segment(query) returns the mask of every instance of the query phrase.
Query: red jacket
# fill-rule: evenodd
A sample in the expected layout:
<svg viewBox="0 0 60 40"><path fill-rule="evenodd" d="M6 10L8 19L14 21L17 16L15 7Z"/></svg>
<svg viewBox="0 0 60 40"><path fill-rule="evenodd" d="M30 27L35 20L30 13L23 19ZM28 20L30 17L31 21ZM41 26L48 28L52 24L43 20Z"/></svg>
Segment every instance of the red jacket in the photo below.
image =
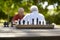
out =
<svg viewBox="0 0 60 40"><path fill-rule="evenodd" d="M12 20L13 21L20 19L20 20L25 16L23 15L24 16L19 16L19 14L18 14L14 16Z"/></svg>

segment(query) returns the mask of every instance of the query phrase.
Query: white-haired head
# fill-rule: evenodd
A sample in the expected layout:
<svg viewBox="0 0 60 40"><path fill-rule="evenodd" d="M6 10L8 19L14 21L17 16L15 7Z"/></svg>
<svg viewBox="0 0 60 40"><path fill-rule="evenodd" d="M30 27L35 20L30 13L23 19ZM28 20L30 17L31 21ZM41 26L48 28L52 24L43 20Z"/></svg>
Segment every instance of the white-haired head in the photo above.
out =
<svg viewBox="0 0 60 40"><path fill-rule="evenodd" d="M32 6L31 6L30 10L32 11L30 12L37 11L38 13L38 7L34 5Z"/></svg>
<svg viewBox="0 0 60 40"><path fill-rule="evenodd" d="M24 9L23 8L19 8L18 11L19 16L20 15L24 15Z"/></svg>
<svg viewBox="0 0 60 40"><path fill-rule="evenodd" d="M23 8L19 8L18 11L18 12L22 10L23 11L25 10Z"/></svg>

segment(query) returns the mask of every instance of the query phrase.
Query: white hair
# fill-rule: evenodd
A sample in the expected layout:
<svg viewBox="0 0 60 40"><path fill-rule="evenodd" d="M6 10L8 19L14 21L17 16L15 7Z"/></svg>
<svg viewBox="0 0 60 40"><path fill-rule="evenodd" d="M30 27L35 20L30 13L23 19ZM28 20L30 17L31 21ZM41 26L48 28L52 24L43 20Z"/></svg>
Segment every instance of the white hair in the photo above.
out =
<svg viewBox="0 0 60 40"><path fill-rule="evenodd" d="M25 11L24 10L23 8L19 8L18 11L19 12L21 10Z"/></svg>
<svg viewBox="0 0 60 40"><path fill-rule="evenodd" d="M33 11L38 11L38 7L34 5L33 6L32 5L30 9L33 13Z"/></svg>

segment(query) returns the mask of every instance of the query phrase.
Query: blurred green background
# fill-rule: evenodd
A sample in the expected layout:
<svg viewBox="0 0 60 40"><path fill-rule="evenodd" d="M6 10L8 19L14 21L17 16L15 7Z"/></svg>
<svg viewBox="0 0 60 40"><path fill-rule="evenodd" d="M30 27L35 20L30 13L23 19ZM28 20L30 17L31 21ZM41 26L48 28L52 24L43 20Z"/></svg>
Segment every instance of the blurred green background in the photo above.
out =
<svg viewBox="0 0 60 40"><path fill-rule="evenodd" d="M60 0L0 0L0 23L2 23L6 21L11 21L12 17L16 14L18 13L18 9L21 7L23 7L25 10L25 14L29 13L30 12L30 8L33 4L34 5L38 6L39 12L43 14L44 15L46 20L52 22L50 23L60 24Z"/></svg>

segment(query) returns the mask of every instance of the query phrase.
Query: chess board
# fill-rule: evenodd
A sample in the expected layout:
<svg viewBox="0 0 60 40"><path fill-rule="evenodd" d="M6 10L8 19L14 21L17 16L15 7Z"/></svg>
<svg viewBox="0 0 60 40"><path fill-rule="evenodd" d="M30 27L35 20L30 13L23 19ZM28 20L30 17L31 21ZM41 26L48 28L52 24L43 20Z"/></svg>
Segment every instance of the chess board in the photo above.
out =
<svg viewBox="0 0 60 40"><path fill-rule="evenodd" d="M16 25L16 28L19 29L54 29L54 25Z"/></svg>

